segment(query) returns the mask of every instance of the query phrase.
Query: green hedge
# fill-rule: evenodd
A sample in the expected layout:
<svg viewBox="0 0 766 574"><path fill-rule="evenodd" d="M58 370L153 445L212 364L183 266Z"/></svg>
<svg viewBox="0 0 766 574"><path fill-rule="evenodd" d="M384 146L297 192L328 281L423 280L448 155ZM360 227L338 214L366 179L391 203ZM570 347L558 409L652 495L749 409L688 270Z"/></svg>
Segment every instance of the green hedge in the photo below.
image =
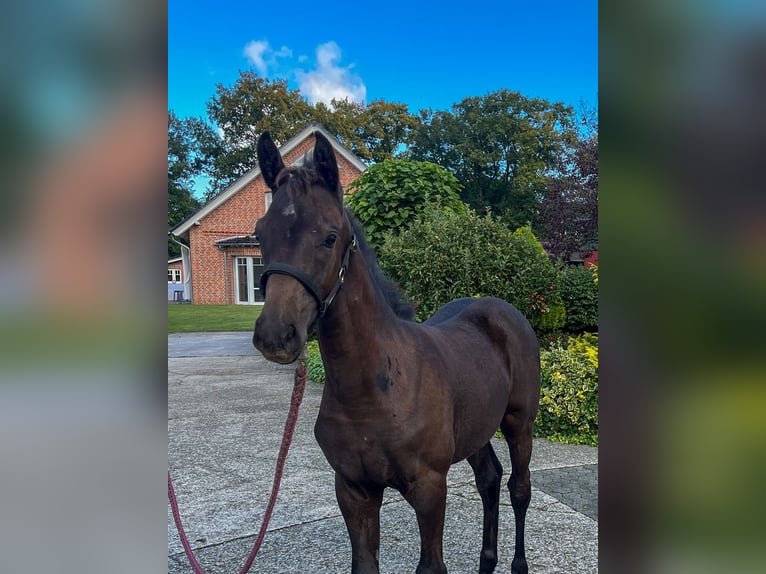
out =
<svg viewBox="0 0 766 574"><path fill-rule="evenodd" d="M410 299L418 304L416 318L421 321L427 319L441 306L459 297L493 296L509 301L523 313L538 332L553 330L564 326L564 305L555 286L557 273L543 249L529 228L523 227L514 232L489 213L482 217L470 209L463 213L447 213L436 210L427 210L397 236L388 236L380 251L380 264L386 274L399 284Z"/></svg>
<svg viewBox="0 0 766 574"><path fill-rule="evenodd" d="M541 350L541 392L540 407L535 429L535 435L562 442L581 444L598 445L598 339L597 334L586 334L571 338L566 346L559 344L547 350Z"/></svg>
<svg viewBox="0 0 766 574"><path fill-rule="evenodd" d="M567 266L560 269L558 278L559 292L564 303L566 314L564 329L570 333L577 334L589 331L595 331L598 327L598 298L597 267L587 268L580 266Z"/></svg>

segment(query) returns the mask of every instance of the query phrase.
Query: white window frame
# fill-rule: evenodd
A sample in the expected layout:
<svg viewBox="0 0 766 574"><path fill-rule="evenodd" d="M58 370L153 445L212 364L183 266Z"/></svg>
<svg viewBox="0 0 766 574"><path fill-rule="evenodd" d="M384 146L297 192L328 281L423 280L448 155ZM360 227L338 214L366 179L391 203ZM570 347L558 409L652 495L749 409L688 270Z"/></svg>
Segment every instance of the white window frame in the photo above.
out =
<svg viewBox="0 0 766 574"><path fill-rule="evenodd" d="M260 291L260 284L255 285L253 269L256 260L259 262L258 265L263 265L261 256L234 256L233 267L235 300L235 304L242 305L262 305L264 301L258 301L256 293ZM246 272L247 292L248 296L247 300L240 300L240 275L239 271L242 259L246 268Z"/></svg>
<svg viewBox="0 0 766 574"><path fill-rule="evenodd" d="M181 283L181 271L180 269L168 268L168 274L173 276L173 277L172 281L169 276L168 284L169 283Z"/></svg>

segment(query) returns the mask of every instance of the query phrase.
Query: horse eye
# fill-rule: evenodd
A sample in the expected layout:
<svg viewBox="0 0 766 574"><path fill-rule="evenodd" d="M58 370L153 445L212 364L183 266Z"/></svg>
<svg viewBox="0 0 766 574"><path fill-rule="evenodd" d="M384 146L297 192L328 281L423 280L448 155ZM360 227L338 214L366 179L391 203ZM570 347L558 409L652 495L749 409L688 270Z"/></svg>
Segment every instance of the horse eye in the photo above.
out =
<svg viewBox="0 0 766 574"><path fill-rule="evenodd" d="M337 235L333 233L329 235L326 239L324 243L325 247L332 248L334 245L337 239Z"/></svg>

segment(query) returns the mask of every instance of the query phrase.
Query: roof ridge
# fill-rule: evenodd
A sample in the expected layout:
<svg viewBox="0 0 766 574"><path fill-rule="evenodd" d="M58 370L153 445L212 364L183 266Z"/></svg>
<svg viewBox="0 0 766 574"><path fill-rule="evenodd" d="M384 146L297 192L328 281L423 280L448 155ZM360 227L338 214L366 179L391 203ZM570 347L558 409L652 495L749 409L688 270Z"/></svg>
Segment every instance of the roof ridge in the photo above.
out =
<svg viewBox="0 0 766 574"><path fill-rule="evenodd" d="M247 171L218 194L169 231L174 237L180 237L187 233L189 229L244 188L261 174L259 166L257 164ZM311 120L300 130L277 149L283 157L308 137L319 131L327 137L336 151L361 171L365 170L367 166L351 150L341 143L320 123L315 120Z"/></svg>

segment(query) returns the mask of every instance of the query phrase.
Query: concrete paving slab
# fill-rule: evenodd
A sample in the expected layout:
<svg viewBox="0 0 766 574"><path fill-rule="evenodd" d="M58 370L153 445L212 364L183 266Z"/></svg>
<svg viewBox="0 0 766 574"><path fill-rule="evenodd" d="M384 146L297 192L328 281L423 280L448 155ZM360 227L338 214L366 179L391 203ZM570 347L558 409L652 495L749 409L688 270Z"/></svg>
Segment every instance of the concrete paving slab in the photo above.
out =
<svg viewBox="0 0 766 574"><path fill-rule="evenodd" d="M598 501L592 490L593 485L597 484L598 464L585 465L534 471L531 477L532 481L537 487L554 496L563 503L595 520L598 520Z"/></svg>
<svg viewBox="0 0 766 574"><path fill-rule="evenodd" d="M252 344L252 332L213 332L209 333L181 333L169 335L168 340L168 357L186 357L245 356L259 354Z"/></svg>
<svg viewBox="0 0 766 574"><path fill-rule="evenodd" d="M187 534L208 574L238 572L255 540L270 493L275 465L292 389L293 367L269 364L251 347L249 333L169 335L168 388L168 460ZM276 508L265 540L251 573L334 573L350 571L350 543L334 496L333 473L313 438L313 430L322 390L320 385L308 383ZM597 449L535 440L532 463L533 496L527 520L527 554L531 572L597 572ZM445 529L445 560L450 572L476 572L481 538L481 504L469 465L465 462L455 465L448 476L448 502ZM414 512L397 492L388 490L381 513L381 573L413 572L418 560L419 540ZM514 531L512 507L504 489L500 520L498 573L510 572ZM168 573L191 573L168 506ZM493 446L508 475L510 464L506 445L498 440Z"/></svg>

